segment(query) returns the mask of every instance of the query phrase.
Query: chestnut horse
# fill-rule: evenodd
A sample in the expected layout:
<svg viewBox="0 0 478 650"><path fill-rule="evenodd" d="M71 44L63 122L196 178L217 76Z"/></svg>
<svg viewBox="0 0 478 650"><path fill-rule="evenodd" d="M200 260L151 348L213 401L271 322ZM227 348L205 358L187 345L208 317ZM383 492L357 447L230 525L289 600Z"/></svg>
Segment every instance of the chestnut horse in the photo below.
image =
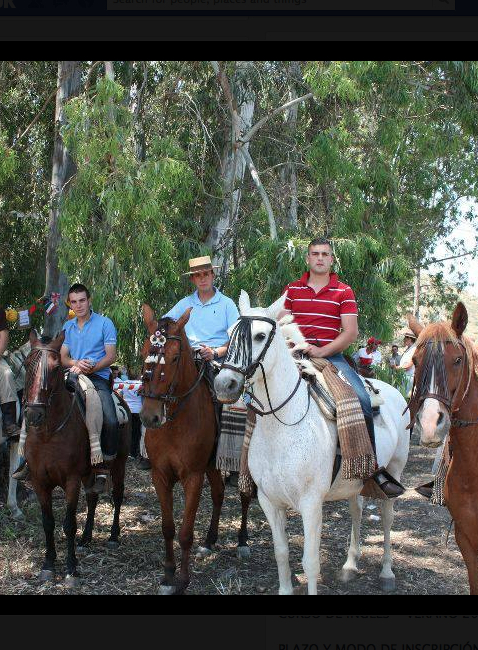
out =
<svg viewBox="0 0 478 650"><path fill-rule="evenodd" d="M470 340L463 335L468 321L467 309L459 302L454 311L451 323L434 323L425 327L412 317L408 318L410 327L418 337L416 351L413 359L416 369L414 388L410 402L411 417L422 445L433 448L440 445L448 433L452 460L447 474L444 493L446 504L455 522L455 537L467 567L471 594L478 595L478 350Z"/></svg>
<svg viewBox="0 0 478 650"><path fill-rule="evenodd" d="M64 340L64 332L53 340L48 337L37 338L36 332L32 331L30 337L32 349L25 362L26 373L24 394L27 431L25 454L30 470L31 480L42 510L42 518L46 541L46 554L40 577L41 582L54 580L56 553L54 539L55 523L52 508L52 491L57 486L62 487L65 493L67 505L63 528L67 541L67 573L65 582L68 587L76 587L79 583L75 545L77 526L76 514L81 482L85 487L93 481L88 433L75 397L65 386L64 375L60 360L60 350ZM117 457L111 467L113 488L114 516L108 546L115 549L118 545L120 508L123 500L125 465L129 451L130 422L120 427L120 439ZM80 544L84 547L91 543L95 509L98 499L98 494L87 494L88 509L86 522Z"/></svg>
<svg viewBox="0 0 478 650"><path fill-rule="evenodd" d="M165 575L161 585L161 592L166 595L183 593L190 583L189 562L193 540L195 519L200 500L205 473L210 484L213 507L211 522L203 546L199 548L198 556L204 556L210 553L217 540L220 514L224 496L224 485L220 471L213 464L217 429L214 405L210 389L203 377L205 366L198 370L184 328L189 318L191 309L187 310L177 322L169 318L156 321L152 309L147 305L143 305L143 315L149 334L143 346L142 353L144 361L143 371L144 401L140 416L146 428L145 444L152 467L152 478L161 507L162 515L162 530L166 548ZM179 577L175 577L176 565L173 547L175 528L173 513L173 490L177 482L181 483L185 496L183 519L179 534L179 541L181 549L181 565ZM242 513L242 522L238 537L238 556L244 558L249 556L247 525L247 516L250 499L241 493Z"/></svg>

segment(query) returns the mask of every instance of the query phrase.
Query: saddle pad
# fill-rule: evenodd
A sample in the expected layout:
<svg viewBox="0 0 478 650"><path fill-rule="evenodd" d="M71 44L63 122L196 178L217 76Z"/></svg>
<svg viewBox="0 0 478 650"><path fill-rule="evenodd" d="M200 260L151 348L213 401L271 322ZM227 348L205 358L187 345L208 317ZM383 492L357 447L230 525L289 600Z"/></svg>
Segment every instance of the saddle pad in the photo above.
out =
<svg viewBox="0 0 478 650"><path fill-rule="evenodd" d="M119 425L121 426L128 422L128 413L126 409L124 404L121 399L117 394L113 392L113 399L115 406ZM78 379L78 383L81 388L83 400L86 392L90 389L96 390L93 383L91 381L86 375L79 375ZM103 418L103 414L101 411L101 419Z"/></svg>

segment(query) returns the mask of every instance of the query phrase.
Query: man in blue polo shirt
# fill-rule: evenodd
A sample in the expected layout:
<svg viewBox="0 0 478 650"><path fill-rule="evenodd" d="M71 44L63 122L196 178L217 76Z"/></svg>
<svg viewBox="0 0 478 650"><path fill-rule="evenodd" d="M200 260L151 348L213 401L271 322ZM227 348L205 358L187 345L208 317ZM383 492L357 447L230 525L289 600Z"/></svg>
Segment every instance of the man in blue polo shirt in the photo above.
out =
<svg viewBox="0 0 478 650"><path fill-rule="evenodd" d="M189 259L189 271L183 275L189 275L196 288L195 292L181 300L168 312L163 316L178 320L187 309L192 307L189 319L185 327L185 332L191 346L199 358L207 362L205 372L205 377L209 384L213 394L217 416L219 421L223 406L215 399L214 384L214 370L210 362L214 360L220 360L225 356L229 343L228 329L239 319L239 312L234 302L219 291L214 285L215 274L214 269L218 266L213 266L209 256Z"/></svg>
<svg viewBox="0 0 478 650"><path fill-rule="evenodd" d="M87 375L97 390L103 408L103 424L101 438L101 446L105 462L93 468L97 479L91 491L99 493L104 492L108 471L108 461L113 461L116 457L119 439L118 421L110 383L111 366L116 359L116 348L117 336L115 327L110 319L94 312L92 308L89 290L83 284L75 284L69 289L68 298L76 317L64 324L65 339L61 349L61 364L70 370L70 380L75 380L79 374ZM28 474L26 465L22 465L15 474L15 478L24 479Z"/></svg>
<svg viewBox="0 0 478 650"><path fill-rule="evenodd" d="M209 362L223 357L226 353L229 342L228 328L236 322L239 317L239 312L234 302L229 298L223 295L214 285L214 270L218 266L213 266L209 255L189 260L189 271L183 275L189 275L196 288L195 292L179 301L174 307L163 316L178 320L188 308L193 307L189 319L185 327L185 331L191 346L201 358Z"/></svg>

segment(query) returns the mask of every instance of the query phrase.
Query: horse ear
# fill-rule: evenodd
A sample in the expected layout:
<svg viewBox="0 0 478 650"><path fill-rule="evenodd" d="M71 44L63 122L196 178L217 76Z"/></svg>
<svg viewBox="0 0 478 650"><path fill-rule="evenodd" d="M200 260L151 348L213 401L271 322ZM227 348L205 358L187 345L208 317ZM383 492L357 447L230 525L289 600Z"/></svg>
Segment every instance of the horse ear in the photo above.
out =
<svg viewBox="0 0 478 650"><path fill-rule="evenodd" d="M267 308L267 312L270 318L277 320L278 314L284 309L284 305L286 297L284 293L280 298Z"/></svg>
<svg viewBox="0 0 478 650"><path fill-rule="evenodd" d="M249 295L246 291L242 290L241 291L239 299L239 311L241 315L244 315L251 308Z"/></svg>
<svg viewBox="0 0 478 650"><path fill-rule="evenodd" d="M60 334L54 339L50 345L55 349L60 350L60 349L64 342L65 336L65 330L62 330Z"/></svg>
<svg viewBox="0 0 478 650"><path fill-rule="evenodd" d="M452 329L454 330L458 337L461 337L467 326L468 322L468 314L467 310L465 306L462 302L458 302L453 314L452 319Z"/></svg>
<svg viewBox="0 0 478 650"><path fill-rule="evenodd" d="M156 326L157 322L154 317L154 313L151 307L147 304L143 304L142 306L143 318L146 325L148 331L153 332L158 328Z"/></svg>
<svg viewBox="0 0 478 650"><path fill-rule="evenodd" d="M30 331L29 340L31 347L33 347L38 340L37 330L33 329Z"/></svg>
<svg viewBox="0 0 478 650"><path fill-rule="evenodd" d="M412 332L418 337L421 332L424 328L424 327L413 314L409 313L407 313L407 317L409 326Z"/></svg>
<svg viewBox="0 0 478 650"><path fill-rule="evenodd" d="M189 307L178 320L176 323L176 325L179 330L183 329L186 324L189 320L190 314L193 308Z"/></svg>

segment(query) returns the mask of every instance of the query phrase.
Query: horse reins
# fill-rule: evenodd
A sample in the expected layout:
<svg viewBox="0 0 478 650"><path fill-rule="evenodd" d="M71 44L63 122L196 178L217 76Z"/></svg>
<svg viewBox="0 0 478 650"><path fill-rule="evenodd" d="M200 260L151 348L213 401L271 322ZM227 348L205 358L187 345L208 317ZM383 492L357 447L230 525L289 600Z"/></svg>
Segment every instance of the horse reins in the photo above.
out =
<svg viewBox="0 0 478 650"><path fill-rule="evenodd" d="M417 414L426 398L439 400L445 407L450 415L451 427L463 428L478 424L478 420L463 420L451 417L453 413L458 412L467 395L471 381L472 369L468 357L468 351L462 341L458 340L459 344L465 352L464 357L468 366L468 382L459 405L454 404L454 400L450 397L446 369L444 361L444 350L442 342L439 350L435 340L426 342L427 351L425 355L424 364L420 371L419 375L415 377L412 393L407 408L414 410ZM430 388L431 379L433 369L435 373L435 384L436 392L422 392L424 387ZM465 362L462 368L457 390L458 394L465 377ZM444 341L448 343L454 341ZM412 419L415 420L415 414Z"/></svg>
<svg viewBox="0 0 478 650"><path fill-rule="evenodd" d="M61 352L51 347L44 347L42 348L36 348L32 349L23 362L26 370L29 357L37 353L40 365L41 377L40 390L44 392L48 389L48 353L50 352L59 357ZM47 402L28 402L27 399L31 384L25 386L24 405L25 408L45 408L45 420L48 421L48 410L51 406L51 402L54 395L58 394L59 391L52 391L49 396ZM63 429L71 417L75 403L74 397L72 397L70 407L66 416L58 427L51 431L52 435ZM38 366L34 367L36 371Z"/></svg>
<svg viewBox="0 0 478 650"><path fill-rule="evenodd" d="M168 335L165 329L162 328L149 337L152 344L148 356L145 361L146 364L152 364L152 367L143 372L143 384L149 383L154 374L154 370L158 364L164 365L165 348L167 341L175 340L179 342L179 354L175 366L173 378L166 393L154 394L149 389L146 393L143 389L143 396L150 399L154 399L168 404L179 403L173 415L167 413L165 422L170 422L178 415L185 403L187 398L193 393L200 383L204 376L206 365L205 360L201 365L196 379L190 388L179 396L174 394L177 384L176 378L179 370L179 363L183 352L182 341L182 337L177 335ZM165 409L167 412L167 405Z"/></svg>
<svg viewBox="0 0 478 650"><path fill-rule="evenodd" d="M239 320L232 332L227 354L221 367L241 374L247 379L251 379L259 366L261 370L270 411L261 410L251 404L247 407L260 416L272 415L282 424L286 426L294 426L300 423L306 416L309 410L311 396L310 385L307 386L308 400L306 412L297 422L291 423L284 422L276 415L295 395L302 381L302 377L299 372L299 378L291 394L278 406L274 408L271 402L266 376L262 362L275 336L277 325L275 320L266 317L256 316L240 316ZM266 342L256 361L252 361L252 322L255 320L266 322L273 325ZM253 392L246 391L247 395L263 409L263 405L255 396ZM231 361L238 363L245 359L244 366L232 365Z"/></svg>

